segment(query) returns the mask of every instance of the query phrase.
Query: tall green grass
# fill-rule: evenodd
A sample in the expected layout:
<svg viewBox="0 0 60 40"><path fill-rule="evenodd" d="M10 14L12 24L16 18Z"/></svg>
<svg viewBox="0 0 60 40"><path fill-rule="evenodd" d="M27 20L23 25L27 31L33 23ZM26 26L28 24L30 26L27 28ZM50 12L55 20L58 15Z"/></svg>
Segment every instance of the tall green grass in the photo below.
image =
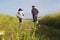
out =
<svg viewBox="0 0 60 40"><path fill-rule="evenodd" d="M5 34L1 36L3 37L1 38L0 39L3 40L37 40L39 39L35 37L34 25L32 21L23 20L25 21L23 22L22 27L20 24L18 18L6 15L2 15L1 13L0 18L0 30L4 30L5 32Z"/></svg>
<svg viewBox="0 0 60 40"><path fill-rule="evenodd" d="M60 12L53 14L49 14L45 16L40 19L40 24L43 24L49 26L54 26L52 27L60 29Z"/></svg>
<svg viewBox="0 0 60 40"><path fill-rule="evenodd" d="M49 14L44 16L39 19L38 27L36 31L36 33L40 34L38 35L42 34L46 36L51 40L60 40L60 12L58 12L54 14Z"/></svg>
<svg viewBox="0 0 60 40"><path fill-rule="evenodd" d="M0 30L4 30L5 32L5 34L4 35L0 35L0 40L60 40L59 36L60 38L60 12L53 14L49 14L45 16L41 17L38 21L40 22L36 25L38 26L34 26L34 23L32 21L28 20L24 20L22 26L19 24L19 22L18 18L6 15L0 14Z"/></svg>

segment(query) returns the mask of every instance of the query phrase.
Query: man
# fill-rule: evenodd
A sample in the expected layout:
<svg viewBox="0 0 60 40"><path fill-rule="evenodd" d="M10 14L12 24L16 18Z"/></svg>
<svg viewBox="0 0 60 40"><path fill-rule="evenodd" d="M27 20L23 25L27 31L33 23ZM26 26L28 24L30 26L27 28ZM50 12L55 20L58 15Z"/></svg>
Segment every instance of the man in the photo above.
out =
<svg viewBox="0 0 60 40"><path fill-rule="evenodd" d="M36 6L32 6L32 10L31 11L33 18L33 22L37 22L35 23L39 22L37 21L37 17L39 12L35 7Z"/></svg>

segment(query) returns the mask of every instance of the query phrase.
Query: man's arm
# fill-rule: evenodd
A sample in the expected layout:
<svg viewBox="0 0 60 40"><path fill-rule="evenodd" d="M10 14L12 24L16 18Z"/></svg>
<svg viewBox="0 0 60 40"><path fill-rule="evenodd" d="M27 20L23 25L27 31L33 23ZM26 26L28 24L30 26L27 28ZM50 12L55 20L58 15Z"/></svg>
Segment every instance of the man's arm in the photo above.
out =
<svg viewBox="0 0 60 40"><path fill-rule="evenodd" d="M38 9L36 9L37 13L39 13Z"/></svg>
<svg viewBox="0 0 60 40"><path fill-rule="evenodd" d="M34 13L32 9L31 11L32 15Z"/></svg>

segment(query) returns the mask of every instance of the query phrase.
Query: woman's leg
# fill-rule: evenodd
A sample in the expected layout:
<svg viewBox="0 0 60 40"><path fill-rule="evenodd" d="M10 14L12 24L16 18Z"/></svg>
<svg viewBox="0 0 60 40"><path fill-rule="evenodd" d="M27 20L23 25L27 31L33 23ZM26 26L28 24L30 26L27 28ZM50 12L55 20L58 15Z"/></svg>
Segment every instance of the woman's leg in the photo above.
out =
<svg viewBox="0 0 60 40"><path fill-rule="evenodd" d="M19 18L20 26L22 23L22 18Z"/></svg>

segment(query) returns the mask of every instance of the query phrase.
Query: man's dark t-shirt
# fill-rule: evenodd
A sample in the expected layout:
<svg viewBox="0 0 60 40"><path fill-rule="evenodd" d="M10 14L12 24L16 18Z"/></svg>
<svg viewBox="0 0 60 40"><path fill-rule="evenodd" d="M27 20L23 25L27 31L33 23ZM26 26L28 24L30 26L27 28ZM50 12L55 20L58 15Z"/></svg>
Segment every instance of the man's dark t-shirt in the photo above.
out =
<svg viewBox="0 0 60 40"><path fill-rule="evenodd" d="M31 12L32 12L33 15L36 15L40 12L35 8L33 8Z"/></svg>

